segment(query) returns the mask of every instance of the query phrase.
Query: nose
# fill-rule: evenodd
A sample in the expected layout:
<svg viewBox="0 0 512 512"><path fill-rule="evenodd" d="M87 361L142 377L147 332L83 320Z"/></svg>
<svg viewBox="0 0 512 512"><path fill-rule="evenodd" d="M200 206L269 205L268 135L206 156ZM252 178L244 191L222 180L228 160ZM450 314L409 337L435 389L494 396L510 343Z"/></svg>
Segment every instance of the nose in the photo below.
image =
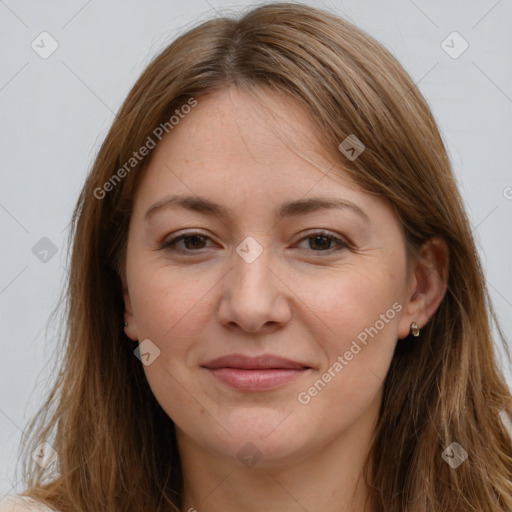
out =
<svg viewBox="0 0 512 512"><path fill-rule="evenodd" d="M233 266L231 270L222 281L221 301L218 312L219 320L224 326L232 329L237 327L249 333L266 332L281 328L290 321L291 316L290 301L292 293L277 268L276 259L268 248L264 248L262 253L253 261L246 260L237 253L233 254Z"/></svg>

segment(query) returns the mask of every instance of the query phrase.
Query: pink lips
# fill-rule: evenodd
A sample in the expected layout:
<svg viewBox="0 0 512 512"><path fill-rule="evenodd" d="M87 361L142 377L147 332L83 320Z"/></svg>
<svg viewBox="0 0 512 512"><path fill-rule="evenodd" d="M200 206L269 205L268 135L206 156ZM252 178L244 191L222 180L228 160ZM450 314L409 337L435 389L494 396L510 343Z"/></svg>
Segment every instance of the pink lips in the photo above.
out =
<svg viewBox="0 0 512 512"><path fill-rule="evenodd" d="M272 355L263 355L256 357L251 357L240 354L233 354L210 361L203 365L212 375L225 384L236 389L248 391L259 391L272 389L287 383L304 374L310 367L302 363Z"/></svg>

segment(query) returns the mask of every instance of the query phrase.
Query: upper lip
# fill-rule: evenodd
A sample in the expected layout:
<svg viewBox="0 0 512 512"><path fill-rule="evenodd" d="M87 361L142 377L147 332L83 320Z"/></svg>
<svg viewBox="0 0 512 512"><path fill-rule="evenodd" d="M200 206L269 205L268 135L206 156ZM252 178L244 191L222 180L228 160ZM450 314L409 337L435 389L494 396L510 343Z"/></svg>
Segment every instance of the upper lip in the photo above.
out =
<svg viewBox="0 0 512 512"><path fill-rule="evenodd" d="M253 370L260 369L305 369L310 367L303 363L284 358L274 355L268 355L266 354L254 357L248 356L241 354L232 354L209 361L201 366L211 369L232 368Z"/></svg>

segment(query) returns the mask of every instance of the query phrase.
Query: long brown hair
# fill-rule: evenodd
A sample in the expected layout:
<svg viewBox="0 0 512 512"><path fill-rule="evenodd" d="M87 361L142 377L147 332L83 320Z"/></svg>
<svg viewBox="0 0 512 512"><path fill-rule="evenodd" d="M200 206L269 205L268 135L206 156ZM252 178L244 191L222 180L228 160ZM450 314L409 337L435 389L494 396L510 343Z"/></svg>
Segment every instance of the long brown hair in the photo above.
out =
<svg viewBox="0 0 512 512"><path fill-rule="evenodd" d="M256 7L239 19L219 18L205 22L179 37L149 64L125 100L98 154L74 211L71 235L72 245L69 281L66 293L66 323L63 332L63 351L54 388L30 424L23 454L25 493L63 511L112 511L181 510L183 482L173 423L154 398L132 344L123 331L122 266L134 196L141 177L151 158L151 152L134 165L126 166L135 151L146 145L156 128L167 123L177 108L233 84L255 94L265 88L293 99L308 110L327 149L362 188L390 200L401 222L407 246L413 256L430 237L441 236L450 249L448 292L429 323L422 330L420 343L399 342L384 384L384 396L372 447L371 470L366 473L376 511L512 511L512 442L499 414L505 407L511 413L511 394L497 364L490 322L494 320L501 339L505 341L490 300L472 232L439 130L421 93L396 59L379 43L352 24L329 13L303 5L284 3ZM42 442L49 442L58 453L58 461L44 470L33 462L29 453ZM455 441L468 452L468 459L455 470L442 458L443 451ZM352 133L367 147L356 160L348 159L336 148Z"/></svg>

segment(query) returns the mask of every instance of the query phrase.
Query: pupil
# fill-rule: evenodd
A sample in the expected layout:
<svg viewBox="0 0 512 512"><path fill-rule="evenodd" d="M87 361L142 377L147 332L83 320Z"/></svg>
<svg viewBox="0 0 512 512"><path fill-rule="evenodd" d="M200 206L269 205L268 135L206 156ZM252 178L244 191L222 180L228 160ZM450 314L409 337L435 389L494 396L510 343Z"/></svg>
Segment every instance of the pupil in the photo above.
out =
<svg viewBox="0 0 512 512"><path fill-rule="evenodd" d="M188 242L189 241L194 240L194 242L192 242L192 246L194 247L198 247L197 246L201 244L200 239L203 237L199 236L191 236L187 237Z"/></svg>
<svg viewBox="0 0 512 512"><path fill-rule="evenodd" d="M321 235L313 237L314 243L314 245L316 245L318 240L322 240L327 241L327 246L329 245L329 241L328 237ZM320 245L322 245L321 242Z"/></svg>

